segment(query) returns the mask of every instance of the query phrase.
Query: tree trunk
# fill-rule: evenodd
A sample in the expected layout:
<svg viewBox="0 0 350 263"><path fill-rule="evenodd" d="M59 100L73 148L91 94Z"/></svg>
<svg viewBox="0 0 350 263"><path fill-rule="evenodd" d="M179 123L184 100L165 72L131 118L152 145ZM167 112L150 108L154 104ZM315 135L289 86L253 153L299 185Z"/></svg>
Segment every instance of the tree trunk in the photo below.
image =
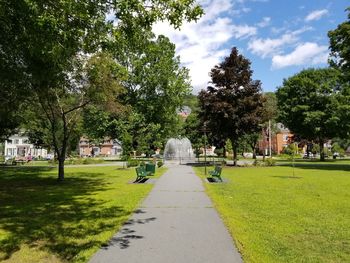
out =
<svg viewBox="0 0 350 263"><path fill-rule="evenodd" d="M251 142L250 146L252 150L253 154L253 159L256 159L256 151L257 141L252 143Z"/></svg>
<svg viewBox="0 0 350 263"><path fill-rule="evenodd" d="M237 147L235 143L233 146L233 165L236 166L237 166Z"/></svg>
<svg viewBox="0 0 350 263"><path fill-rule="evenodd" d="M320 139L319 141L320 151L320 161L325 161L324 145L324 144L323 140Z"/></svg>
<svg viewBox="0 0 350 263"><path fill-rule="evenodd" d="M63 181L64 179L64 164L65 158L64 156L60 156L58 159L58 181Z"/></svg>
<svg viewBox="0 0 350 263"><path fill-rule="evenodd" d="M65 133L63 134L65 134L63 138L61 151L58 156L58 163L59 161L58 170L58 181L63 181L64 179L64 164L66 157L67 146L68 138L66 135L66 132L64 131Z"/></svg>

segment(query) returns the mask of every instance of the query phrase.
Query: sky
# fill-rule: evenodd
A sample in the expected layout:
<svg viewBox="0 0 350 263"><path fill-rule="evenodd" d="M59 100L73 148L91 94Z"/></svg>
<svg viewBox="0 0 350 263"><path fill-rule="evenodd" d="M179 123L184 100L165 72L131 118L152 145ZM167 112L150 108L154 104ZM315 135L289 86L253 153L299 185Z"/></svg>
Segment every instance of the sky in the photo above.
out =
<svg viewBox="0 0 350 263"><path fill-rule="evenodd" d="M207 87L210 80L209 70L222 61L224 57L228 56L232 47L237 47L240 53L251 61L251 67L254 72L252 78L261 80L263 92L274 91L283 84L283 80L297 73L303 69L313 67L318 68L327 66L329 40L326 32L334 29L348 18L345 10L350 4L348 0L244 0L199 0L198 2L203 7L205 14L197 22L184 23L180 30L175 30L165 22L158 23L153 27L154 33L166 35L176 46L176 54L180 56L181 64L190 70L190 73L194 94Z"/></svg>

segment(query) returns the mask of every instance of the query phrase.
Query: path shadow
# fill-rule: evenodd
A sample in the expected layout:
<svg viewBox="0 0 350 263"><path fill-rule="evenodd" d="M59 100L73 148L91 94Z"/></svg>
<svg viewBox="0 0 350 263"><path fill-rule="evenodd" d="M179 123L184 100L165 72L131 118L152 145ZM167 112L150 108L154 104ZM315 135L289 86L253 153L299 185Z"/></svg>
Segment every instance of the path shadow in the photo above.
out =
<svg viewBox="0 0 350 263"><path fill-rule="evenodd" d="M151 222L156 220L156 217L148 217L150 218L138 219L130 219L123 224L123 228L107 243L102 245L101 248L107 251L109 247L114 246L119 246L120 249L126 249L129 247L132 240L142 239L144 237L138 234L137 235L136 230L132 229L132 226L134 226L138 224L142 224L143 225ZM141 209L134 210L134 214L146 214L147 212Z"/></svg>
<svg viewBox="0 0 350 263"><path fill-rule="evenodd" d="M6 234L0 241L0 261L8 258L25 244L31 247L40 247L61 258L65 261L71 262L76 255L85 250L100 246L101 242L89 239L85 237L97 235L105 231L113 230L118 222L132 213L118 206L106 206L105 202L96 198L98 192L110 189L110 185L103 179L103 173L83 173L66 171L66 178L64 182L57 183L56 172L49 174L50 170L46 167L36 168L22 167L18 169L0 169L0 227Z"/></svg>
<svg viewBox="0 0 350 263"><path fill-rule="evenodd" d="M213 163L213 162L208 161L205 163L206 162L201 162L185 163L181 165L185 165L195 167L201 167L208 166L206 167L212 166L216 164L220 164L223 162L217 162Z"/></svg>

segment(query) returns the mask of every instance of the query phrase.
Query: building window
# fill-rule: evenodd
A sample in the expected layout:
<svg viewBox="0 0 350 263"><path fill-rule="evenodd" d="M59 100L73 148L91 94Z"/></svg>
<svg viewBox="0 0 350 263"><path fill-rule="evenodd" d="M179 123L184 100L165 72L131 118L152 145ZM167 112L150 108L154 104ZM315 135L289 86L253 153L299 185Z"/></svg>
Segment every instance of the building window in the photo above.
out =
<svg viewBox="0 0 350 263"><path fill-rule="evenodd" d="M19 144L19 139L15 139L14 142L14 144Z"/></svg>
<svg viewBox="0 0 350 263"><path fill-rule="evenodd" d="M24 144L28 144L29 142L29 140L27 139L23 139L22 142Z"/></svg>
<svg viewBox="0 0 350 263"><path fill-rule="evenodd" d="M287 135L283 135L283 141L288 141L289 140L289 136Z"/></svg>
<svg viewBox="0 0 350 263"><path fill-rule="evenodd" d="M12 144L12 140L7 140L7 144Z"/></svg>

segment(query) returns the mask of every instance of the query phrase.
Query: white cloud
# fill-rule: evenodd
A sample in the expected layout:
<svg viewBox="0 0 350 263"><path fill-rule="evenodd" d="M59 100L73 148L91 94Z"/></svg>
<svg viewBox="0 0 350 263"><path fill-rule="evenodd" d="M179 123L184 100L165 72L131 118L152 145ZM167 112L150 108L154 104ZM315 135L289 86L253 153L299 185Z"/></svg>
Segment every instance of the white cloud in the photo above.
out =
<svg viewBox="0 0 350 263"><path fill-rule="evenodd" d="M273 56L272 61L272 68L278 69L290 66L305 65L312 65L326 63L328 56L328 46L320 46L316 43L307 42L296 46L295 50L288 54L284 55L277 55Z"/></svg>
<svg viewBox="0 0 350 263"><path fill-rule="evenodd" d="M166 23L158 23L153 27L153 31L157 34L162 34L168 36L172 42L176 44L176 51L184 65L189 68L193 86L196 93L201 89L206 88L207 84L210 79L208 75L211 68L221 61L223 57L229 55L229 51L225 45L233 38L238 39L244 39L253 36L257 34L257 28L252 26L246 25L234 24L232 17L237 11L234 7L234 1L226 0L207 0L198 2L204 7L205 15L196 23L184 23L180 30L176 30ZM248 8L244 11L241 8L242 12L248 12Z"/></svg>
<svg viewBox="0 0 350 263"><path fill-rule="evenodd" d="M265 27L269 25L271 21L271 18L269 17L263 17L262 21L258 23L257 24L258 27Z"/></svg>
<svg viewBox="0 0 350 263"><path fill-rule="evenodd" d="M261 38L255 39L253 40L248 43L248 50L249 50L254 54L258 55L264 58L268 56L272 56L278 54L282 52L282 48L288 45L296 43L299 39L299 35L306 31L312 30L312 28L310 27L305 27L294 31L285 33L281 37L272 39L270 38L263 39Z"/></svg>
<svg viewBox="0 0 350 263"><path fill-rule="evenodd" d="M282 37L274 39L266 38L268 39L256 39L248 43L248 50L249 50L254 54L258 55L264 58L275 53L279 53L279 50L281 46L295 42L296 42L297 38L295 36L288 34L284 34Z"/></svg>
<svg viewBox="0 0 350 263"><path fill-rule="evenodd" d="M256 27L254 27L246 25L232 25L232 28L231 26L233 36L238 39L239 38L246 38L250 36L256 35L257 31Z"/></svg>
<svg viewBox="0 0 350 263"><path fill-rule="evenodd" d="M321 19L321 18L327 14L328 14L328 10L324 9L320 10L317 10L313 11L306 16L305 21L307 22Z"/></svg>

